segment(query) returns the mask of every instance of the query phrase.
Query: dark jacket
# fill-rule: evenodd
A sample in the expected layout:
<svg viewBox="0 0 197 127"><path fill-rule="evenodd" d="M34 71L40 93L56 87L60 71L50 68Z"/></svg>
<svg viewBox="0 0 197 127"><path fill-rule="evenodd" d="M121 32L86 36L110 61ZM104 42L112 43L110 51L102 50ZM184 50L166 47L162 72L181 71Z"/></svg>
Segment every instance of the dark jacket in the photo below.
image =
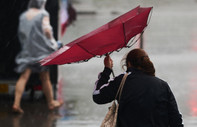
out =
<svg viewBox="0 0 197 127"><path fill-rule="evenodd" d="M119 104L118 119L118 123L119 127L183 127L182 121L182 117L178 110L178 107L174 96L168 84L164 81L156 77L148 75L137 69L129 68L127 71L129 74L126 80L121 97ZM93 94L93 99L95 103L100 104L105 104L110 102L114 100L117 91L119 87L121 81L124 74L119 75L109 82L111 72L112 72L110 68L105 68L103 72L99 74L99 78L96 84L95 90Z"/></svg>

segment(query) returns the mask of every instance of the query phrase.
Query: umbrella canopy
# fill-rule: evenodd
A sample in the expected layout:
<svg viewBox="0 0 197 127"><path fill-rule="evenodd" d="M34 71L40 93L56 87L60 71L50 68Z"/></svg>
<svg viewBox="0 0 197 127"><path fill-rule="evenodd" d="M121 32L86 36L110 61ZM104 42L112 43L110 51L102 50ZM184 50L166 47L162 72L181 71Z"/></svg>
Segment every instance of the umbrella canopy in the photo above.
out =
<svg viewBox="0 0 197 127"><path fill-rule="evenodd" d="M147 25L147 23L150 11L151 11L152 7L144 8L142 8L139 6L122 15L106 24L87 34L67 44L60 49L40 61L41 65L49 65L56 64L58 65L71 63L83 61L86 61L93 57L97 56L101 56L108 53L118 50L124 47L127 47L129 40L138 34L143 32L144 29Z"/></svg>

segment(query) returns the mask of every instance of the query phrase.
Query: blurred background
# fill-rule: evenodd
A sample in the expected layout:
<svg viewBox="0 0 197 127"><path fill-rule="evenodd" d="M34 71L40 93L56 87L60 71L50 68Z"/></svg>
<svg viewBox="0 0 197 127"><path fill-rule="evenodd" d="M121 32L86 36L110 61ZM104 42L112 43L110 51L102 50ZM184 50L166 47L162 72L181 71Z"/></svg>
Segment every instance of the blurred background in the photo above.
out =
<svg viewBox="0 0 197 127"><path fill-rule="evenodd" d="M77 17L76 21L67 27L63 36L59 36L59 40L61 40L64 45L86 34L139 5L142 7L153 7L153 9L149 24L143 35L143 48L146 50L154 64L156 69L156 76L168 82L175 96L181 113L182 113L185 127L197 127L197 7L196 9L197 0L127 0L71 0L72 5L76 11ZM59 115L55 115L52 113L45 112L44 108L33 110L34 106L43 107L40 105L46 105L42 103L32 105L26 104L31 111L28 115L30 117L20 116L15 117L0 110L0 118L7 121L12 118L13 125L18 127L26 125L30 126L57 127L69 126L70 127L99 127L107 111L110 104L100 105L95 104L92 99L92 94L98 73L102 71L104 67L103 62L103 57L101 58L92 58L87 62L62 65L58 66L58 74L57 97L64 100L65 104L57 111ZM125 71L121 67L121 60L127 52L134 48L139 47L140 43L136 43L134 46L128 49L124 49L119 52L114 52L111 56L114 62L114 72L116 76ZM35 123L42 120L44 124ZM27 120L25 123L20 121Z"/></svg>

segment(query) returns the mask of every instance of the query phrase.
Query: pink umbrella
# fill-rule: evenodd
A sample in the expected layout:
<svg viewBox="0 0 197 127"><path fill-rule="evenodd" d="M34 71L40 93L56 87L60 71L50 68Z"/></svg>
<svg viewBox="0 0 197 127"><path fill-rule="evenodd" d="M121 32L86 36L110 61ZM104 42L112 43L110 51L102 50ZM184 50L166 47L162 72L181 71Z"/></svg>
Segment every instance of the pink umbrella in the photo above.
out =
<svg viewBox="0 0 197 127"><path fill-rule="evenodd" d="M134 37L138 34L142 33L147 25L149 14L152 9L152 7L145 8L141 8L140 5L132 10L122 15L106 24L87 34L67 44L60 49L45 58L40 61L41 65L49 65L56 64L58 65L71 63L83 61L86 61L93 57L97 56L101 56L123 48L124 47L129 47L128 42Z"/></svg>

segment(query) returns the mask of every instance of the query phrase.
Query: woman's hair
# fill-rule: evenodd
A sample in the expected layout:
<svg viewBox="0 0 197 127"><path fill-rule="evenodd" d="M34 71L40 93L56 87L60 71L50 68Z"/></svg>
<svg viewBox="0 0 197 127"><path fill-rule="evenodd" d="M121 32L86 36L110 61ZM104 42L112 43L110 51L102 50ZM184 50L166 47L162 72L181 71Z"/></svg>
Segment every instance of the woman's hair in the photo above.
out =
<svg viewBox="0 0 197 127"><path fill-rule="evenodd" d="M47 0L30 0L29 3L28 8L35 8L40 9L44 9L46 1Z"/></svg>
<svg viewBox="0 0 197 127"><path fill-rule="evenodd" d="M142 49L134 49L130 51L127 55L125 59L125 64L128 68L128 64L130 63L132 67L137 68L141 70L145 73L149 75L155 76L155 69L153 64L150 60L148 56L144 50Z"/></svg>

